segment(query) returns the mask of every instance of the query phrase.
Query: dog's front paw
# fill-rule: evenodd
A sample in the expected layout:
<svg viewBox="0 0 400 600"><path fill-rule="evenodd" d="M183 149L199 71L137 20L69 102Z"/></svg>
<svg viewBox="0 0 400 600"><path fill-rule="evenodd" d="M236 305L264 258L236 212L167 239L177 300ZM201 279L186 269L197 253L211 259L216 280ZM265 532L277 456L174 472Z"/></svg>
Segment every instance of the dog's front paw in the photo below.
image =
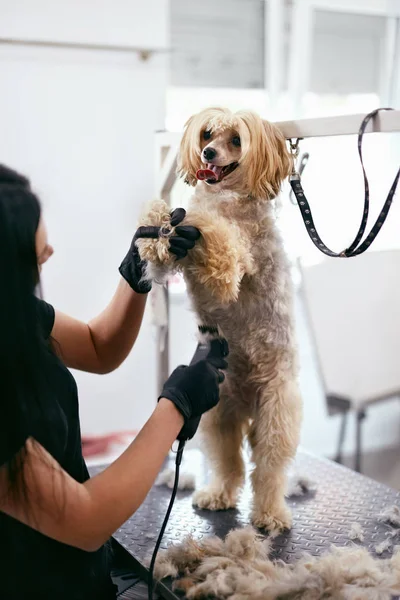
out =
<svg viewBox="0 0 400 600"><path fill-rule="evenodd" d="M138 248L141 260L151 264L168 266L174 264L174 256L169 251L169 242L168 238L163 238L161 237L157 239L138 239L136 243Z"/></svg>
<svg viewBox="0 0 400 600"><path fill-rule="evenodd" d="M169 266L174 264L174 257L169 251L169 237L173 234L174 228L171 224L171 215L168 205L162 200L157 200L152 203L143 213L140 220L139 225L146 227L153 226L160 228L160 236L154 239L153 238L139 237L136 242L141 259L146 262L157 266Z"/></svg>
<svg viewBox="0 0 400 600"><path fill-rule="evenodd" d="M233 493L225 488L219 488L210 486L196 492L193 497L193 505L199 508L215 511L236 508L237 502L237 492Z"/></svg>
<svg viewBox="0 0 400 600"><path fill-rule="evenodd" d="M285 504L277 511L265 511L257 509L253 510L251 518L253 525L258 528L272 532L277 531L282 531L291 529L292 523L292 515L290 510Z"/></svg>

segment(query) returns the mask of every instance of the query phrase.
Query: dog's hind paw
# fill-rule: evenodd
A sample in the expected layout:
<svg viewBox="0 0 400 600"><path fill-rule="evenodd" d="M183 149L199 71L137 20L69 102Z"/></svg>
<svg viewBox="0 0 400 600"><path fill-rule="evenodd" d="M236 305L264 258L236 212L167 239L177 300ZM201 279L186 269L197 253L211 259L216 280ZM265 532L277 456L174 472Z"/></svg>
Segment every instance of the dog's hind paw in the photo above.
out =
<svg viewBox="0 0 400 600"><path fill-rule="evenodd" d="M279 511L274 513L260 510L253 510L251 519L254 526L261 529L264 529L271 532L290 530L292 525L292 515L290 510L287 506L283 506Z"/></svg>
<svg viewBox="0 0 400 600"><path fill-rule="evenodd" d="M233 493L224 488L206 487L194 494L193 499L193 505L199 508L215 511L236 508L237 502L237 493Z"/></svg>

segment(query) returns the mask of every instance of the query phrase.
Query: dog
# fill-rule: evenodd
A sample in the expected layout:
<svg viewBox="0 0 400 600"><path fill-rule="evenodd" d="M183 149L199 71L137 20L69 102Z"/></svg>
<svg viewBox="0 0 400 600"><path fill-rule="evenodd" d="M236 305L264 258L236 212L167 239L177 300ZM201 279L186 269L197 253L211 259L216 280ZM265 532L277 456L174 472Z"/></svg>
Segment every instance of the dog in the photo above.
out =
<svg viewBox="0 0 400 600"><path fill-rule="evenodd" d="M247 111L233 113L223 108L211 108L191 117L185 126L178 162L178 174L195 189L183 223L200 229L201 237L185 259L177 262L168 250L170 236L175 234L170 224L170 208L162 201L154 202L141 220L141 225L158 225L162 234L158 240L138 240L140 256L148 262L147 278L160 281L179 268L183 273L199 324L214 327L227 339L230 350L226 378L221 387L220 404L203 416L200 426L205 450L213 470L210 486L195 493L193 503L202 509L221 510L235 508L246 476L242 452L244 437L248 440L254 467L251 476L253 490L252 521L255 526L272 531L291 528L291 514L285 502L286 470L298 447L302 410L302 404L297 382L298 370L293 317L290 269L275 222L272 200L277 196L283 181L291 172L292 160L283 135L274 125Z"/></svg>

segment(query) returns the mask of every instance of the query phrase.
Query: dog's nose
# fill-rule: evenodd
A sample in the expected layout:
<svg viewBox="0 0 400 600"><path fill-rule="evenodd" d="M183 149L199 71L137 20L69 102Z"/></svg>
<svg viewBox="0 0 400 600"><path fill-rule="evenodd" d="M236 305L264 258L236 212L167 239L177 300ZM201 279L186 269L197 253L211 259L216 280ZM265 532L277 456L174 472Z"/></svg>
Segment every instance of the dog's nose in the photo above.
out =
<svg viewBox="0 0 400 600"><path fill-rule="evenodd" d="M204 147L203 154L204 158L208 161L212 160L216 157L217 153L216 150L211 147L206 147L205 149Z"/></svg>

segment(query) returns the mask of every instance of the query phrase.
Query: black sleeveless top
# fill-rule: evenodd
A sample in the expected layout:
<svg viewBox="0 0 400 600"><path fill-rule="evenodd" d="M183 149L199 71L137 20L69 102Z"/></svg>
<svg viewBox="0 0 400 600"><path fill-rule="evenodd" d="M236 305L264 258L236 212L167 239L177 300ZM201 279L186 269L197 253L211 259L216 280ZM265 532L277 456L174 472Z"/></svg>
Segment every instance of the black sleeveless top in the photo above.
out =
<svg viewBox="0 0 400 600"><path fill-rule="evenodd" d="M2 549L0 563L0 598L6 600L19 600L23 598L70 600L110 600L116 598L116 589L113 585L110 576L110 553L108 545L95 552L86 552L54 540L13 519L0 511L0 541ZM48 362L46 366L46 377L54 395L46 406L46 427L39 417L28 434L35 439L45 448L74 479L82 483L90 477L82 454L77 387L74 378L62 362L49 347ZM54 308L41 300L37 300L38 316L44 335L48 340L54 323ZM4 447L2 428L7 426L6 418L0 421L0 465L6 464L23 445L26 440L15 440L14 448ZM52 426L52 432L49 436L49 422Z"/></svg>

